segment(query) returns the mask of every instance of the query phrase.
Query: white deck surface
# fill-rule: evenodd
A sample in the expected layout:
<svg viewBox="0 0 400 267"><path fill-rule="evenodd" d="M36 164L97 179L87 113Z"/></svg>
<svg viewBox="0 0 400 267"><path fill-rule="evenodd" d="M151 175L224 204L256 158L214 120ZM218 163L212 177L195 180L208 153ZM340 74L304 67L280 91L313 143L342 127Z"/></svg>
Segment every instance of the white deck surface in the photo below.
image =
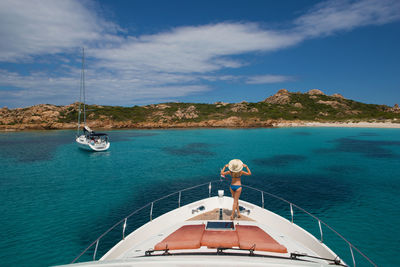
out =
<svg viewBox="0 0 400 267"><path fill-rule="evenodd" d="M313 236L301 228L282 217L265 209L244 201L239 201L239 205L247 209L241 213L252 220L235 220L234 224L247 225L256 225L267 233L279 243L287 248L288 253L280 253L257 251L253 252L258 256L249 256L249 251L225 250L225 255L216 255L217 250L204 247L198 249L172 250L168 251L174 256L162 256L162 252L153 252L151 256L145 256L145 252L153 249L156 244L184 225L206 224L208 220L190 220L194 218L201 218L201 215L216 209L231 209L233 201L231 197L213 197L197 201L164 214L139 228L122 240L102 257L100 261L78 264L85 266L90 266L97 264L104 266L141 266L145 265L160 266L226 266L227 264L235 266L321 266L331 266L328 261L308 258L300 258L309 262L288 259L291 253L299 253L319 257L333 259L337 256L327 247ZM202 205L205 210L198 210ZM263 255L268 257L260 257Z"/></svg>

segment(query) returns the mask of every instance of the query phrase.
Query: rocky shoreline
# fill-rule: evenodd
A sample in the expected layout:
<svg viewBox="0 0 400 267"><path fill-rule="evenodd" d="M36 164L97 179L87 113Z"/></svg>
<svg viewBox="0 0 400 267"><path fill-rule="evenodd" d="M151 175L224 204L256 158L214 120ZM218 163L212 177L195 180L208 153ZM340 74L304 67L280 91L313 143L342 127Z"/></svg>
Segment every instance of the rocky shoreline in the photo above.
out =
<svg viewBox="0 0 400 267"><path fill-rule="evenodd" d="M239 118L229 118L229 119L218 121L213 120L201 122L191 122L170 124L164 123L123 123L103 125L95 122L89 124L90 127L95 129L102 130L133 129L175 129L198 128L269 128L302 127L328 127L351 128L387 128L400 129L400 123L384 122L368 122L364 121L358 122L322 122L300 121L285 121L281 120L257 121L248 122L244 121ZM72 130L77 128L77 124L67 123L56 123L52 124L22 124L10 126L0 125L0 131L8 132L13 131L51 130Z"/></svg>
<svg viewBox="0 0 400 267"><path fill-rule="evenodd" d="M198 122L178 122L174 123L162 122L143 122L135 123L131 121L118 122L108 121L92 121L88 122L88 126L94 129L101 129L105 130L118 129L158 129L191 128L269 128L276 127L276 121L272 120L263 121L257 120L245 121L238 117L231 117L221 120L210 120ZM35 130L58 130L77 129L77 123L60 123L56 122L54 123L25 124L5 125L0 125L0 131L12 131Z"/></svg>

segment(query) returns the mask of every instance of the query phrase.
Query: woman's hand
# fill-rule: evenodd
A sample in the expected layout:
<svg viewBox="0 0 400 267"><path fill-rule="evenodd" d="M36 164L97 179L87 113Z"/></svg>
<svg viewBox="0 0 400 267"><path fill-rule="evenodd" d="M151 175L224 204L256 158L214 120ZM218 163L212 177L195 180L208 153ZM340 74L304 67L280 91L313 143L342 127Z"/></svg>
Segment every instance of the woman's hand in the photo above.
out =
<svg viewBox="0 0 400 267"><path fill-rule="evenodd" d="M225 165L224 166L222 170L221 168L221 175L224 175L228 173L227 171L225 174L225 169L230 165L227 164Z"/></svg>
<svg viewBox="0 0 400 267"><path fill-rule="evenodd" d="M243 167L245 168L249 167L245 164L243 164Z"/></svg>

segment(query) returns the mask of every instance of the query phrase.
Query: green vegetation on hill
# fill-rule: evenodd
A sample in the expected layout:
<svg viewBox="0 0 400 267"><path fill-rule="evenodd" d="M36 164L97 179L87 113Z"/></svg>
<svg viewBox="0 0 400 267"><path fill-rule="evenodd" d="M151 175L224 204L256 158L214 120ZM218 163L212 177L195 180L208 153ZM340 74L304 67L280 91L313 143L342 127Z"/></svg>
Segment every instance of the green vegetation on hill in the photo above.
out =
<svg viewBox="0 0 400 267"><path fill-rule="evenodd" d="M208 122L204 124L196 124L205 126L212 125L219 127L226 125L241 127L263 125L271 125L267 122L272 120L334 122L352 122L367 121L371 122L390 121L400 123L400 109L397 104L393 107L383 105L367 104L344 98L340 95L327 96L315 88L306 93L293 93L283 89L261 102L251 103L244 102L238 103L226 103L218 102L213 104L195 103L175 103L171 102L144 106L125 107L115 106L86 105L87 120L103 127L135 127L139 122L148 125L143 127L167 127L171 125L182 123L199 123ZM67 106L57 106L45 104L24 108L14 109L0 108L0 125L36 125L40 124L42 128L50 127L64 127L59 125L52 126L54 123L69 124L73 124L77 122L79 104L75 103ZM223 120L227 122L221 124L217 123ZM242 122L237 125L238 119Z"/></svg>
<svg viewBox="0 0 400 267"><path fill-rule="evenodd" d="M103 106L91 105L87 106L87 115L89 120L106 119L117 121L148 122L199 122L209 120L222 120L233 116L238 117L244 120L254 119L263 121L273 119L313 121L329 122L336 121L376 121L385 120L400 121L400 110L383 105L368 104L346 99L342 97L324 95L322 92L317 94L303 93L291 93L285 90L282 90L264 101L253 103L241 102L243 103L217 103L213 104L193 103L165 103L154 105L129 107L111 106ZM60 115L59 122L76 122L77 114L75 107L71 107Z"/></svg>
<svg viewBox="0 0 400 267"><path fill-rule="evenodd" d="M138 122L145 121L146 117L149 113L145 108L137 106L132 107L108 106L86 105L86 110L87 118L91 120L103 119L106 118L115 121L125 121L130 120L134 122ZM76 122L78 115L78 110L74 107L70 106L66 111L60 112L60 117L58 121L63 123Z"/></svg>

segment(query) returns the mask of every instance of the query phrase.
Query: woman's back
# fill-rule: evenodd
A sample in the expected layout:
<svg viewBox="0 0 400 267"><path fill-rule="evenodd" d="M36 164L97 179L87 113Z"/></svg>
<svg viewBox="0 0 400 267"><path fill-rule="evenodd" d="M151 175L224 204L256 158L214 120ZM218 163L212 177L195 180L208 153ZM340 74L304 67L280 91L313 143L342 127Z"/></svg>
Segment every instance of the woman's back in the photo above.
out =
<svg viewBox="0 0 400 267"><path fill-rule="evenodd" d="M241 177L242 173L241 172L237 173L233 173L231 172L230 174L232 178L232 180L231 184L234 185L241 185Z"/></svg>

